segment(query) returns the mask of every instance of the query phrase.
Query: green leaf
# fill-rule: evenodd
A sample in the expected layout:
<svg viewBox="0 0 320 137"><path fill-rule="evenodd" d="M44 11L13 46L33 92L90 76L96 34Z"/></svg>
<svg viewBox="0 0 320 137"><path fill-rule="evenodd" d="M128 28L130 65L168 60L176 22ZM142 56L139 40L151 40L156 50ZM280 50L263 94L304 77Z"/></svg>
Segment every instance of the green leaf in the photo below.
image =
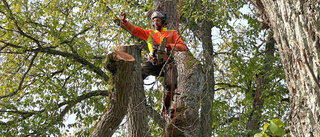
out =
<svg viewBox="0 0 320 137"><path fill-rule="evenodd" d="M275 135L280 136L284 136L286 133L284 129L282 128L280 128L278 133Z"/></svg>
<svg viewBox="0 0 320 137"><path fill-rule="evenodd" d="M265 123L263 127L263 134L265 132L269 125L269 123Z"/></svg>
<svg viewBox="0 0 320 137"><path fill-rule="evenodd" d="M279 127L275 124L276 123L270 122L270 126L269 127L271 132L274 134L278 132L279 132Z"/></svg>
<svg viewBox="0 0 320 137"><path fill-rule="evenodd" d="M282 127L284 127L284 123L279 119L274 119L270 121L274 123L277 125L277 126L281 128Z"/></svg>
<svg viewBox="0 0 320 137"><path fill-rule="evenodd" d="M281 128L276 124L274 122L270 122L270 129L272 133L278 136L284 136L285 132L283 128Z"/></svg>
<svg viewBox="0 0 320 137"><path fill-rule="evenodd" d="M253 136L256 137L262 137L262 133L257 133Z"/></svg>
<svg viewBox="0 0 320 137"><path fill-rule="evenodd" d="M257 133L253 136L256 137L268 137L268 135L264 133Z"/></svg>

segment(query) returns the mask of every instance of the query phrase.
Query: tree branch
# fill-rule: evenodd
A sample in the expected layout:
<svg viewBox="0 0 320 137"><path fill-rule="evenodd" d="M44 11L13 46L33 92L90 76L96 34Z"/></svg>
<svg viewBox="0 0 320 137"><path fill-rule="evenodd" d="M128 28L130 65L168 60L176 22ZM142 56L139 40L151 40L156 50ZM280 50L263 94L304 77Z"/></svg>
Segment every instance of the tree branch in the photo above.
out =
<svg viewBox="0 0 320 137"><path fill-rule="evenodd" d="M146 107L146 112L153 120L154 121L161 127L162 125L163 127L163 121L164 121L162 116L155 110L149 105L146 105L145 109Z"/></svg>
<svg viewBox="0 0 320 137"><path fill-rule="evenodd" d="M214 85L225 86L232 87L236 87L241 88L241 86L229 84L230 83L217 83Z"/></svg>
<svg viewBox="0 0 320 137"><path fill-rule="evenodd" d="M16 91L3 96L0 96L0 99L10 97L18 93L18 91L22 89L23 83L26 76L29 72L32 66L34 61L37 56L38 53L36 52L34 56L32 58L30 62L30 64L27 70L23 75L20 82L17 90Z"/></svg>
<svg viewBox="0 0 320 137"><path fill-rule="evenodd" d="M59 119L64 117L65 114L75 105L83 100L96 96L108 96L109 92L108 90L96 90L83 95L77 97L76 99L72 100L65 101L58 104L58 108L60 108L65 105L69 105L67 107L63 109L59 115ZM29 111L7 110L0 110L0 112L13 113L15 113L21 115L22 117L19 121L23 120L37 113L41 113L45 111L47 109L43 109L39 111ZM7 125L14 121L14 120L12 121L4 122L0 121L0 125Z"/></svg>
<svg viewBox="0 0 320 137"><path fill-rule="evenodd" d="M95 90L97 91L93 91L83 95L77 97L76 99L63 102L58 104L58 107L61 107L67 104L72 104L72 103L74 104L79 103L79 102L88 98L90 98L94 96L108 96L109 93L108 90Z"/></svg>
<svg viewBox="0 0 320 137"><path fill-rule="evenodd" d="M74 59L76 61L84 65L89 67L91 69L97 74L100 76L107 82L109 81L109 76L106 75L105 72L104 72L98 67L91 63L87 60L77 54L74 54L60 51L51 49L49 48L38 48L40 49L36 49L34 50L39 50L39 52L50 53L48 54L59 55L65 57L70 57Z"/></svg>
<svg viewBox="0 0 320 137"><path fill-rule="evenodd" d="M13 15L11 10L6 0L2 0L4 4L4 5L7 9L11 20L12 19L14 22L14 24L16 28L21 35L26 37L32 40L40 47L41 47L40 41L31 36L28 35L24 32L23 31L18 24L17 20L13 17L15 16Z"/></svg>

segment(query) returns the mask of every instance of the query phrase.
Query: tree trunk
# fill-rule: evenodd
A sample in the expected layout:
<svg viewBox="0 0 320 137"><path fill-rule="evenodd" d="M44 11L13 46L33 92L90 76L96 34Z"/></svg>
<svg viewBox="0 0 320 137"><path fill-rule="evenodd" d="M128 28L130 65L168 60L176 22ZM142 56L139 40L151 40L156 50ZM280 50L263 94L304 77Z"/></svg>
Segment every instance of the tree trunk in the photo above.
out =
<svg viewBox="0 0 320 137"><path fill-rule="evenodd" d="M265 54L265 58L262 70L260 70L260 73L256 75L256 89L254 94L254 98L251 112L248 119L247 128L248 132L247 137L251 137L255 135L255 133L259 132L260 127L260 119L262 114L262 110L264 103L264 98L267 96L263 96L264 93L267 88L267 86L271 81L269 77L269 75L271 75L272 66L274 62L274 55L273 57L275 50L275 42L273 38L273 33L269 33L268 39L266 43Z"/></svg>
<svg viewBox="0 0 320 137"><path fill-rule="evenodd" d="M316 136L320 135L320 88L319 83L320 71L319 67L320 59L320 28L319 24L320 10L319 0L302 1L302 0L255 0L256 1L251 0L256 9L256 11L262 24L266 24L270 27L274 34L274 38L279 46L280 57L286 73L286 78L289 91L291 112L289 117L290 121L290 131L293 136Z"/></svg>
<svg viewBox="0 0 320 137"><path fill-rule="evenodd" d="M150 136L150 132L148 122L148 118L146 113L146 105L145 107L146 102L145 101L146 99L143 87L143 83L141 69L141 48L138 46L123 46L119 49L127 53L131 53L134 57L136 62L135 62L133 70L131 73L127 73L133 77L132 82L134 85L133 89L129 94L129 102L127 118L128 124L127 123L128 131L128 136L131 137L148 137Z"/></svg>
<svg viewBox="0 0 320 137"><path fill-rule="evenodd" d="M199 136L208 137L212 135L213 112L213 108L214 94L215 94L214 90L215 86L214 73L214 61L212 40L211 29L211 28L215 27L213 26L212 22L208 21L209 20L204 20L201 27L199 28L201 31L200 37L203 44L202 45L205 64L204 62L205 80L204 89L202 94L201 97L201 110L200 117L201 115L200 122L200 126L201 132L199 132Z"/></svg>
<svg viewBox="0 0 320 137"><path fill-rule="evenodd" d="M185 52L175 52L174 57L176 61L178 72L178 87L176 91L180 94L175 102L177 101L176 113L170 113L173 117L166 129L166 136L182 137L181 136L193 137L197 136L197 133L199 129L199 114L198 110L199 110L200 95L203 89L204 77L203 73L201 70L201 66L199 62L195 59L189 51ZM168 29L176 29L175 26L177 19L177 1L173 0L154 0L154 10L161 10L167 13L168 17ZM174 128L172 127L174 122ZM173 134L171 133L173 129Z"/></svg>
<svg viewBox="0 0 320 137"><path fill-rule="evenodd" d="M213 110L213 104L215 91L214 68L214 52L213 47L211 30L214 26L213 21L209 20L208 21L206 16L210 16L208 12L205 12L204 15L205 17L200 21L202 22L189 20L188 18L187 18L183 20L188 20L189 25L188 25L194 34L197 35L200 40L202 44L202 53L204 61L203 63L202 70L205 72L201 75L204 79L204 83L202 87L201 88L202 90L200 96L200 109L201 107L199 122L199 129L197 135L198 136L204 137L208 136L212 136ZM206 8L208 5L203 1L195 1L194 5L193 6L197 8Z"/></svg>
<svg viewBox="0 0 320 137"><path fill-rule="evenodd" d="M105 112L103 113L90 136L93 137L111 137L116 130L126 114L127 114L127 110L129 101L129 93L133 93L133 87L135 83L133 83L133 79L134 79L133 75L127 75L131 74L134 68L134 58L131 57L123 52L119 51L116 51L110 54L109 54L107 58L105 63L105 67L112 73L112 83L113 87L109 95L109 101L108 106Z"/></svg>
<svg viewBox="0 0 320 137"><path fill-rule="evenodd" d="M181 95L178 96L177 104L178 108L176 114L176 126L179 127L173 130L179 132L183 131L185 137L196 137L199 130L203 130L199 128L199 113L198 111L200 107L200 96L203 90L203 84L205 81L204 73L202 71L202 67L199 62L192 55L190 51L184 52L176 53L175 59L178 65L178 70L179 74L178 81L178 91ZM169 126L169 131L171 130ZM211 124L208 125L211 127Z"/></svg>

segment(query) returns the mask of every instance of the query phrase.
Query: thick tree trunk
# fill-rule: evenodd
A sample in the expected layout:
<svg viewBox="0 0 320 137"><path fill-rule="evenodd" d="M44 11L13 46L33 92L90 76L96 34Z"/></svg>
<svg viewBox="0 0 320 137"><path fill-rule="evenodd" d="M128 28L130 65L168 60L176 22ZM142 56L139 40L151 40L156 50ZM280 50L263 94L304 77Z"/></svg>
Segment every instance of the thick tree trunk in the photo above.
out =
<svg viewBox="0 0 320 137"><path fill-rule="evenodd" d="M214 68L214 52L213 47L211 30L214 26L213 22L209 20L206 20L206 17L200 23L196 21L188 21L189 25L190 28L195 35L197 35L200 40L202 44L202 53L204 61L202 67L204 72L200 72L203 73L204 83L202 87L201 86L202 91L200 95L200 109L201 107L199 122L199 129L197 135L198 136L212 136L213 111L213 104L215 91ZM205 1L195 1L194 6L197 8L202 8L208 6ZM206 12L204 16L210 16L207 12ZM186 19L184 20L188 20L190 19Z"/></svg>
<svg viewBox="0 0 320 137"><path fill-rule="evenodd" d="M171 136L173 131L173 136L180 137L182 136L193 137L197 136L197 133L199 129L199 114L198 110L199 110L200 95L203 89L204 77L203 73L201 70L201 66L198 61L194 58L190 52L174 52L174 58L176 61L178 72L178 86L177 91L180 95L179 94L178 99L173 102L178 102L177 105L176 113L170 113L174 116L170 122L166 129L166 136ZM154 0L154 10L162 10L168 14L168 29L176 29L177 13L177 1L173 0ZM174 128L172 127L172 123L174 123ZM173 109L176 107L172 104Z"/></svg>
<svg viewBox="0 0 320 137"><path fill-rule="evenodd" d="M143 87L143 83L141 69L141 48L138 46L124 46L120 47L120 51L121 50L131 54L135 59L136 62L135 62L133 70L131 73L127 73L133 77L132 82L134 85L133 89L129 94L129 102L127 118L128 124L127 123L128 131L128 136L131 137L148 137L150 136L150 132L148 123L148 119L146 111L145 100L146 99Z"/></svg>
<svg viewBox="0 0 320 137"><path fill-rule="evenodd" d="M178 65L178 69L179 75L178 80L179 84L177 89L181 95L178 96L177 104L178 108L176 114L176 126L179 128L175 128L174 131L182 131L186 137L196 137L198 132L199 128L199 113L198 111L200 107L200 96L202 92L203 88L203 84L205 81L205 77L202 71L202 67L199 62L192 56L191 52L187 51L188 52L184 52L176 53L175 59ZM211 127L211 123L207 126ZM180 124L179 121L183 121ZM170 130L172 129L168 128L170 132Z"/></svg>
<svg viewBox="0 0 320 137"><path fill-rule="evenodd" d="M320 0L314 0L307 1L297 0L276 0L278 1L270 0L252 0L260 19L263 23L268 25L274 33L274 37L279 47L280 57L286 73L286 78L289 91L291 111L290 116L290 131L293 136L316 136L320 135L320 91L319 83L320 71L319 67L320 59L320 26L319 28L320 20L319 21L320 13Z"/></svg>
<svg viewBox="0 0 320 137"><path fill-rule="evenodd" d="M134 84L133 82L134 76L129 74L131 74L134 68L134 58L131 57L123 52L119 51L112 52L114 53L109 54L107 58L105 63L105 67L112 73L112 84L113 88L110 90L108 107L104 113L103 113L90 136L93 137L111 137L116 130L126 114L127 114L127 110L129 101L129 93L132 93Z"/></svg>

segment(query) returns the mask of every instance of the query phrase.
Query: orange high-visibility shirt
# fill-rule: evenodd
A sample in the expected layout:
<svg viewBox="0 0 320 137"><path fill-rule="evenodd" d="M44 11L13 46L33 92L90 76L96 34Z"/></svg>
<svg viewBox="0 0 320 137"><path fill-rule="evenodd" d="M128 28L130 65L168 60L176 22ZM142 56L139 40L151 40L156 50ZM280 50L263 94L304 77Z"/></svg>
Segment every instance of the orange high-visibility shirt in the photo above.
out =
<svg viewBox="0 0 320 137"><path fill-rule="evenodd" d="M175 30L167 30L167 28L162 27L160 33L158 30L144 29L141 28L133 25L127 21L128 22L121 24L124 26L128 29L130 33L131 33L135 36L140 38L148 42L148 48L150 52L150 54L148 55L152 56L153 50L152 45L161 45L163 38L167 37L167 44L170 44L172 50L174 47L174 45L176 41L177 40L176 48L173 50L178 51L186 51L187 49L187 47L181 38L178 39L179 36ZM166 58L167 61L168 55L170 55L170 51L168 51Z"/></svg>

